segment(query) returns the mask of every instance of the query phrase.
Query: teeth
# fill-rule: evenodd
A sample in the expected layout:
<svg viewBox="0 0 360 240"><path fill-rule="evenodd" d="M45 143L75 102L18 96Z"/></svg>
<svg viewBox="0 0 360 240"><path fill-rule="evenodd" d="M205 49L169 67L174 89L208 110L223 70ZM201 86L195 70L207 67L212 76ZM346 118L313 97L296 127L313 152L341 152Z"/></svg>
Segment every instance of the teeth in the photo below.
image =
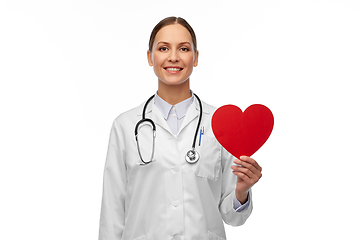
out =
<svg viewBox="0 0 360 240"><path fill-rule="evenodd" d="M171 71L179 71L182 69L178 68L166 68L166 70Z"/></svg>

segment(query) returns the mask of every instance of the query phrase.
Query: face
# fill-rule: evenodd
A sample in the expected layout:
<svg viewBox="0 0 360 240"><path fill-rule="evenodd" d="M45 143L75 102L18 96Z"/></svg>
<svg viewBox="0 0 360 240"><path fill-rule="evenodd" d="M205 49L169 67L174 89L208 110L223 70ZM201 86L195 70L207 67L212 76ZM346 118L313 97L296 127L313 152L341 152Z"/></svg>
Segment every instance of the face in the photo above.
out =
<svg viewBox="0 0 360 240"><path fill-rule="evenodd" d="M197 66L198 52L195 52L191 36L188 30L180 24L173 24L164 27L158 31L155 37L152 52L148 52L148 57L149 65L153 67L155 73L160 81L169 85L178 85L183 83L188 80L192 72L193 67Z"/></svg>

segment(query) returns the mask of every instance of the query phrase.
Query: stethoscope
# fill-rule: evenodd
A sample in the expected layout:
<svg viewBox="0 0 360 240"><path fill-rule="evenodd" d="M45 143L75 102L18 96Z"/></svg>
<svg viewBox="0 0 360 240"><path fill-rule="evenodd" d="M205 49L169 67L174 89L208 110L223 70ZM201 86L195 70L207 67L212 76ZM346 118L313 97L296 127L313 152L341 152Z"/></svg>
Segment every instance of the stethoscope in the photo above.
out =
<svg viewBox="0 0 360 240"><path fill-rule="evenodd" d="M156 128L155 124L151 119L147 118L145 118L145 114L148 103L156 96L152 95L147 101L144 106L142 115L142 119L136 124L135 129L135 137L137 144L137 148L140 158L144 165L152 162L154 157L155 144L156 132ZM138 134L139 126L143 123L148 123L152 126L153 134L153 139L152 152L150 160L144 160L141 154L141 153L138 140ZM202 117L202 106L200 98L195 94L194 95L197 99L199 103L200 109L200 114L198 122L193 141L192 148L186 153L185 158L187 162L192 164L197 162L198 161L200 157L199 152L195 151L195 147L197 135L197 133L199 130Z"/></svg>

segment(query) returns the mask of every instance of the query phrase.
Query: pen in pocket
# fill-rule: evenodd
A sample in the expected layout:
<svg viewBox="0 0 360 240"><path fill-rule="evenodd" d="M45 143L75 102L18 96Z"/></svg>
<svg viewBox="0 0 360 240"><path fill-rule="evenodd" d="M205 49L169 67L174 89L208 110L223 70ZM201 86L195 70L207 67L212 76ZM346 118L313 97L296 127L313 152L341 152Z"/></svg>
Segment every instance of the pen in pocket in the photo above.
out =
<svg viewBox="0 0 360 240"><path fill-rule="evenodd" d="M203 134L204 136L204 127L202 127L202 129L200 131L199 143L199 147L201 144L201 138Z"/></svg>

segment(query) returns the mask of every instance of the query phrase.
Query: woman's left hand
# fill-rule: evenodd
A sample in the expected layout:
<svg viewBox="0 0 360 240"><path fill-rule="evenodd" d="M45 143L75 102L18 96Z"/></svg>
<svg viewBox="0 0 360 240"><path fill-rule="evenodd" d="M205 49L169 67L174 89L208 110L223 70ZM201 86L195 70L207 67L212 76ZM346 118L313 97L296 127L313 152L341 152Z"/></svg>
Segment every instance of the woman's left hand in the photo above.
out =
<svg viewBox="0 0 360 240"><path fill-rule="evenodd" d="M249 157L245 156L241 156L240 159L235 159L234 162L236 165L232 165L231 168L233 172L237 177L236 190L236 196L240 203L244 204L247 200L248 192L251 187L262 177L262 172L261 174L262 169L258 163L253 159ZM238 165L242 165L240 166L236 166Z"/></svg>

